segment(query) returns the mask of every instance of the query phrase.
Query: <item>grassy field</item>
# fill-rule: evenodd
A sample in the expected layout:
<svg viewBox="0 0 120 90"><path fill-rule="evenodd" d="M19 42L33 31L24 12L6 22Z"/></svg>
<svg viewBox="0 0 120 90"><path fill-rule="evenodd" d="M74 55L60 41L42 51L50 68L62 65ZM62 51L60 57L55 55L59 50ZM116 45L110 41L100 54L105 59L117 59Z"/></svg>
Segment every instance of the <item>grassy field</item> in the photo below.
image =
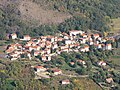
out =
<svg viewBox="0 0 120 90"><path fill-rule="evenodd" d="M86 78L78 78L80 79L75 79L74 78L73 83L75 86L74 90L102 90L93 80Z"/></svg>
<svg viewBox="0 0 120 90"><path fill-rule="evenodd" d="M62 85L61 86L60 81L65 79L69 79L73 87L72 90L98 90L102 90L102 88L97 85L94 81L88 78L71 78L63 76L57 76L53 78L53 80L52 78L50 82L52 83L51 86L52 86L53 84L56 89L57 90L58 87L62 87L61 90L70 90L72 89L65 88L67 89L63 89L63 87L67 86L66 85Z"/></svg>
<svg viewBox="0 0 120 90"><path fill-rule="evenodd" d="M117 51L116 52L114 56L111 56L110 61L112 61L113 65L118 69L120 69L120 48L119 48L115 50Z"/></svg>
<svg viewBox="0 0 120 90"><path fill-rule="evenodd" d="M112 56L110 60L112 60L113 64L116 65L120 66L120 56Z"/></svg>
<svg viewBox="0 0 120 90"><path fill-rule="evenodd" d="M118 19L112 19L112 24L111 22L112 29L111 33L115 33L120 32L120 18L116 18Z"/></svg>

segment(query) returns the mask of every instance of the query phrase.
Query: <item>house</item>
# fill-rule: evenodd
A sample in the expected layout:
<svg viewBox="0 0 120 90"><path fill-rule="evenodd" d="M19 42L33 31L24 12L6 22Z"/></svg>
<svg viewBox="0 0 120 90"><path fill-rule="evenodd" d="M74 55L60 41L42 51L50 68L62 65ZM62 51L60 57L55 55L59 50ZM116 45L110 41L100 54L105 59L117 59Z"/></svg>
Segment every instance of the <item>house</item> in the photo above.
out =
<svg viewBox="0 0 120 90"><path fill-rule="evenodd" d="M42 47L42 48L46 46L45 42L41 42L43 43L39 43L40 47Z"/></svg>
<svg viewBox="0 0 120 90"><path fill-rule="evenodd" d="M62 41L64 39L60 37L56 39L58 40L56 41Z"/></svg>
<svg viewBox="0 0 120 90"><path fill-rule="evenodd" d="M86 39L84 38L80 38L79 40L81 44L85 44L86 43Z"/></svg>
<svg viewBox="0 0 120 90"><path fill-rule="evenodd" d="M36 50L40 50L40 46L30 46L29 49L29 51Z"/></svg>
<svg viewBox="0 0 120 90"><path fill-rule="evenodd" d="M46 45L46 48L51 48L52 46L52 44L50 43L46 43L45 47Z"/></svg>
<svg viewBox="0 0 120 90"><path fill-rule="evenodd" d="M67 34L68 35L64 35L64 39L66 39L66 40L70 38L71 37Z"/></svg>
<svg viewBox="0 0 120 90"><path fill-rule="evenodd" d="M54 42L57 42L58 41L58 37L55 36L54 38Z"/></svg>
<svg viewBox="0 0 120 90"><path fill-rule="evenodd" d="M82 34L83 32L84 31L72 30L70 31L69 32L70 37L71 36L75 36L79 34Z"/></svg>
<svg viewBox="0 0 120 90"><path fill-rule="evenodd" d="M82 38L87 38L88 37L87 34L83 33L80 35Z"/></svg>
<svg viewBox="0 0 120 90"><path fill-rule="evenodd" d="M16 43L15 46L17 49L22 49L22 45L18 43Z"/></svg>
<svg viewBox="0 0 120 90"><path fill-rule="evenodd" d="M14 53L19 54L19 55L24 53L25 52L21 50L18 50L14 51Z"/></svg>
<svg viewBox="0 0 120 90"><path fill-rule="evenodd" d="M106 81L108 83L112 83L113 81L113 79L111 78L107 78Z"/></svg>
<svg viewBox="0 0 120 90"><path fill-rule="evenodd" d="M49 54L47 57L47 61L51 61L51 56Z"/></svg>
<svg viewBox="0 0 120 90"><path fill-rule="evenodd" d="M47 38L47 36L42 36L40 37L43 43L44 42L45 42Z"/></svg>
<svg viewBox="0 0 120 90"><path fill-rule="evenodd" d="M23 41L24 40L28 41L32 38L28 35L24 35Z"/></svg>
<svg viewBox="0 0 120 90"><path fill-rule="evenodd" d="M104 37L101 41L103 43L105 43L107 41Z"/></svg>
<svg viewBox="0 0 120 90"><path fill-rule="evenodd" d="M31 41L27 42L26 46L32 46L33 42L34 41Z"/></svg>
<svg viewBox="0 0 120 90"><path fill-rule="evenodd" d="M51 53L51 49L46 48L44 51L47 53L45 54L50 54Z"/></svg>
<svg viewBox="0 0 120 90"><path fill-rule="evenodd" d="M69 52L69 48L65 48L60 51L62 52L67 52L68 53Z"/></svg>
<svg viewBox="0 0 120 90"><path fill-rule="evenodd" d="M115 42L115 38L111 37L107 40L112 40L110 41Z"/></svg>
<svg viewBox="0 0 120 90"><path fill-rule="evenodd" d="M21 49L29 51L27 50L29 50L29 46L26 46L26 45Z"/></svg>
<svg viewBox="0 0 120 90"><path fill-rule="evenodd" d="M35 66L34 69L38 72L42 72L48 70L42 66Z"/></svg>
<svg viewBox="0 0 120 90"><path fill-rule="evenodd" d="M45 57L44 55L41 57L42 61L47 61L46 55Z"/></svg>
<svg viewBox="0 0 120 90"><path fill-rule="evenodd" d="M34 42L33 41L32 46L36 46L38 45Z"/></svg>
<svg viewBox="0 0 120 90"><path fill-rule="evenodd" d="M68 45L64 45L66 46L60 46L61 51L62 50L68 48Z"/></svg>
<svg viewBox="0 0 120 90"><path fill-rule="evenodd" d="M10 47L4 52L9 53L10 53L14 51L14 48L13 47Z"/></svg>
<svg viewBox="0 0 120 90"><path fill-rule="evenodd" d="M47 40L49 40L52 44L55 40L54 36L49 36L51 35L47 36Z"/></svg>
<svg viewBox="0 0 120 90"><path fill-rule="evenodd" d="M44 55L46 52L43 50L40 51L41 55Z"/></svg>
<svg viewBox="0 0 120 90"><path fill-rule="evenodd" d="M88 52L89 50L89 46L85 45L87 46L84 46L85 52Z"/></svg>
<svg viewBox="0 0 120 90"><path fill-rule="evenodd" d="M81 60L77 60L78 63L81 64L85 65L87 63L85 61Z"/></svg>
<svg viewBox="0 0 120 90"><path fill-rule="evenodd" d="M97 33L95 34L93 34L94 39L96 39L100 37L101 36Z"/></svg>
<svg viewBox="0 0 120 90"><path fill-rule="evenodd" d="M81 53L82 52L85 52L85 48L80 48Z"/></svg>
<svg viewBox="0 0 120 90"><path fill-rule="evenodd" d="M55 42L52 46L52 49L57 49L58 48L58 44L56 43Z"/></svg>
<svg viewBox="0 0 120 90"><path fill-rule="evenodd" d="M100 66L106 66L107 64L103 61L99 61L98 64Z"/></svg>
<svg viewBox="0 0 120 90"><path fill-rule="evenodd" d="M54 75L58 75L62 74L62 71L58 69L53 69L52 71Z"/></svg>
<svg viewBox="0 0 120 90"><path fill-rule="evenodd" d="M45 54L46 60L47 61L51 61L51 55Z"/></svg>
<svg viewBox="0 0 120 90"><path fill-rule="evenodd" d="M12 61L17 60L19 58L15 57L13 59L13 57L9 59Z"/></svg>
<svg viewBox="0 0 120 90"><path fill-rule="evenodd" d="M68 45L68 44L72 44L72 41L70 40L65 40L65 44Z"/></svg>
<svg viewBox="0 0 120 90"><path fill-rule="evenodd" d="M34 54L34 56L38 56L40 53L40 51L35 51Z"/></svg>
<svg viewBox="0 0 120 90"><path fill-rule="evenodd" d="M72 48L76 46L74 44L70 44L69 47Z"/></svg>
<svg viewBox="0 0 120 90"><path fill-rule="evenodd" d="M106 50L106 48L105 44L102 44L102 49L105 50Z"/></svg>
<svg viewBox="0 0 120 90"><path fill-rule="evenodd" d="M10 54L9 55L14 58L16 57L17 58L19 54L15 53L12 53Z"/></svg>
<svg viewBox="0 0 120 90"><path fill-rule="evenodd" d="M100 37L98 37L97 40L101 41L103 39Z"/></svg>
<svg viewBox="0 0 120 90"><path fill-rule="evenodd" d="M94 45L97 49L101 49L102 48L102 44L94 44Z"/></svg>
<svg viewBox="0 0 120 90"><path fill-rule="evenodd" d="M111 50L112 49L112 45L110 44L106 44L106 50Z"/></svg>
<svg viewBox="0 0 120 90"><path fill-rule="evenodd" d="M102 48L102 44L98 44L97 48L99 49Z"/></svg>
<svg viewBox="0 0 120 90"><path fill-rule="evenodd" d="M56 51L57 54L61 54L61 51L57 50Z"/></svg>
<svg viewBox="0 0 120 90"><path fill-rule="evenodd" d="M14 33L10 35L12 39L17 39L17 35L18 34Z"/></svg>
<svg viewBox="0 0 120 90"><path fill-rule="evenodd" d="M95 43L93 41L89 41L89 45L93 45Z"/></svg>
<svg viewBox="0 0 120 90"><path fill-rule="evenodd" d="M30 60L32 59L32 57L30 53L31 52L27 52L27 55Z"/></svg>
<svg viewBox="0 0 120 90"><path fill-rule="evenodd" d="M41 58L43 62L51 61L51 56L47 54L43 55L42 54Z"/></svg>
<svg viewBox="0 0 120 90"><path fill-rule="evenodd" d="M63 85L71 84L70 83L70 82L67 78L66 80L62 80L61 83Z"/></svg>
<svg viewBox="0 0 120 90"><path fill-rule="evenodd" d="M88 39L89 41L93 41L93 40L90 36Z"/></svg>
<svg viewBox="0 0 120 90"><path fill-rule="evenodd" d="M70 62L70 65L74 66L72 65L76 64L74 62Z"/></svg>

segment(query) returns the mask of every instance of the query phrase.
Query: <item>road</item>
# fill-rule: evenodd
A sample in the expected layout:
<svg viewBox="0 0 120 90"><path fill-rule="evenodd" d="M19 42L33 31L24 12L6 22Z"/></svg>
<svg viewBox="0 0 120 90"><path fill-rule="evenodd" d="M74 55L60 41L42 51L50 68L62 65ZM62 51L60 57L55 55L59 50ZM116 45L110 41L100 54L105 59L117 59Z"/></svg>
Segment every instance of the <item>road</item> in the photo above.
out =
<svg viewBox="0 0 120 90"><path fill-rule="evenodd" d="M73 77L85 77L83 78L88 77L90 76L88 75L73 75L61 74L62 76Z"/></svg>

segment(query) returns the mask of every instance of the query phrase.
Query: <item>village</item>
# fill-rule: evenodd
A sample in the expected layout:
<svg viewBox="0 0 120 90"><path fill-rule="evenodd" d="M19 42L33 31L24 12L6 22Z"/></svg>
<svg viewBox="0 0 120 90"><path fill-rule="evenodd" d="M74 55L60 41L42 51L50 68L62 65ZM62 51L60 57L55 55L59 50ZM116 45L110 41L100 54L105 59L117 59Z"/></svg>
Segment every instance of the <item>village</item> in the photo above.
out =
<svg viewBox="0 0 120 90"><path fill-rule="evenodd" d="M72 30L68 32L70 33L66 33L64 32L54 36L49 35L45 36L41 36L36 38L33 38L28 35L24 35L23 38L18 38L17 34L15 33L10 34L9 38L13 40L19 40L20 42L9 44L6 48L5 53L6 53L6 57L10 59L11 61L15 60L29 58L27 59L32 60L33 57L39 57L39 59L43 62L49 62L51 61L53 56L56 56L62 53L63 52L68 52L66 53L73 52L90 52L90 47L92 44L95 48L96 49L108 50L112 50L113 48L111 43L105 43L110 40L113 42L114 42L114 38L103 37L98 33L92 33L90 34L83 31L77 30ZM35 65L37 66L32 66L30 67L34 68L36 77L34 78L38 79L43 78L49 78L52 76L61 75L63 74L62 70L56 67L56 68L49 69L53 72L48 72L49 68L47 68L41 65ZM100 66L105 66L108 64L102 60L98 62L99 67ZM63 84L70 84L70 81L67 79L60 82ZM76 61L84 65L85 67L86 62L83 60ZM112 78L108 78L105 80L109 83L113 82ZM74 65L74 62L70 62L71 65ZM21 42L25 42L23 43L19 43ZM39 78L38 77L39 75Z"/></svg>

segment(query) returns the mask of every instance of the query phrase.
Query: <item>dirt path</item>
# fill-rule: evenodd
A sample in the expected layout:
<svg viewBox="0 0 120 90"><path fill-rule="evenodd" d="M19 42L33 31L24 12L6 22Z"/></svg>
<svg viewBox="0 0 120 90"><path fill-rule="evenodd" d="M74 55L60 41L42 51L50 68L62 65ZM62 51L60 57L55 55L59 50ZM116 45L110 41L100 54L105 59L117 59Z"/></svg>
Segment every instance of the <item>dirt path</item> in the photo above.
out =
<svg viewBox="0 0 120 90"><path fill-rule="evenodd" d="M61 74L62 76L73 77L85 77L83 78L90 76L88 75L73 75Z"/></svg>

